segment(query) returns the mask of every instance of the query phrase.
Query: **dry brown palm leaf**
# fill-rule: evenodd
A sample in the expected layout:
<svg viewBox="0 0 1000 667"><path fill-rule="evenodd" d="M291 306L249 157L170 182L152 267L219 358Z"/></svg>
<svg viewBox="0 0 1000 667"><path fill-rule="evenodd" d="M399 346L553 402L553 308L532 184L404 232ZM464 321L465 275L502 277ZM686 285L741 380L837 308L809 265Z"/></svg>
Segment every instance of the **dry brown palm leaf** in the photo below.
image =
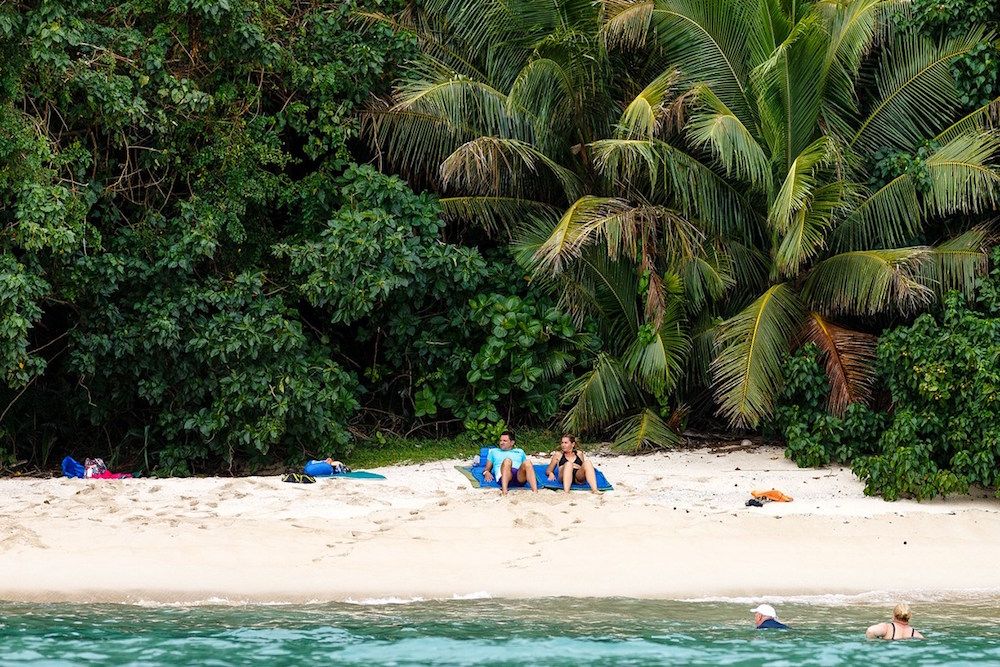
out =
<svg viewBox="0 0 1000 667"><path fill-rule="evenodd" d="M848 329L833 324L823 319L818 313L812 312L807 320L806 339L818 346L825 356L826 370L831 388L829 404L830 410L833 414L842 415L850 403L861 402L865 403L870 400L875 377L874 365L876 352L877 336Z"/></svg>

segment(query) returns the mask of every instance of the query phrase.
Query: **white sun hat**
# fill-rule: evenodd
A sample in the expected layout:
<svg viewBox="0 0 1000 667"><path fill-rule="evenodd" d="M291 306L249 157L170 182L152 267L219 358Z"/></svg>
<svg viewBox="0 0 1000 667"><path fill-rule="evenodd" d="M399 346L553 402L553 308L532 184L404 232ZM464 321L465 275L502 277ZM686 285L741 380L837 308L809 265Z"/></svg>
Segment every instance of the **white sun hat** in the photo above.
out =
<svg viewBox="0 0 1000 667"><path fill-rule="evenodd" d="M762 604L751 610L751 613L760 613L761 615L777 619L777 615L776 611L772 605L766 604Z"/></svg>

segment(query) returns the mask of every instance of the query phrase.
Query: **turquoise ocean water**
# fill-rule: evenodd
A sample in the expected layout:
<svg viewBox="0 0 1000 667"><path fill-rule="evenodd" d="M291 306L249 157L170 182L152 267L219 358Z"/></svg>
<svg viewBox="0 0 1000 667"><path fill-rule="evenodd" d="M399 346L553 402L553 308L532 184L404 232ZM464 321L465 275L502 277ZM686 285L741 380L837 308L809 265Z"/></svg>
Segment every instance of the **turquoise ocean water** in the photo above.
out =
<svg viewBox="0 0 1000 667"><path fill-rule="evenodd" d="M924 642L876 642L864 640L863 628L885 619L889 605L834 604L778 604L779 614L795 628L791 631L753 631L747 603L545 599L518 601L465 600L395 604L254 605L223 606L37 605L0 603L0 664L7 665L493 665L498 664L599 665L871 665L875 664L950 665L1000 664L1000 609L996 601L964 604L914 603L914 625L930 638Z"/></svg>

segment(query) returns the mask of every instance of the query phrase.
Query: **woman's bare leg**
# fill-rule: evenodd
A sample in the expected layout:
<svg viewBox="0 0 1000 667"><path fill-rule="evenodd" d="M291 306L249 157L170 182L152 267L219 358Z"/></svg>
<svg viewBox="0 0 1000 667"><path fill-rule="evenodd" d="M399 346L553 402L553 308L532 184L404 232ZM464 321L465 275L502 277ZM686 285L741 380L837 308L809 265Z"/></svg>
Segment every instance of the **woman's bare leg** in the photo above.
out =
<svg viewBox="0 0 1000 667"><path fill-rule="evenodd" d="M592 493L598 493L595 468L589 460L584 460L581 469L576 471L576 479L578 483L582 483L586 481L590 488Z"/></svg>
<svg viewBox="0 0 1000 667"><path fill-rule="evenodd" d="M571 489L571 486L573 482L574 472L572 465L567 463L562 467L561 474L564 491L568 493Z"/></svg>

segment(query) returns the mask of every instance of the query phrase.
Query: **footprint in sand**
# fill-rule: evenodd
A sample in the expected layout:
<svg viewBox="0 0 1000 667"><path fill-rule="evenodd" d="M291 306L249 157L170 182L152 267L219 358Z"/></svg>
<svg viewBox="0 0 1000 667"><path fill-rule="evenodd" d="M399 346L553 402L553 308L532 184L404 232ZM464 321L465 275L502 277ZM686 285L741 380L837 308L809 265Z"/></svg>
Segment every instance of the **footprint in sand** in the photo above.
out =
<svg viewBox="0 0 1000 667"><path fill-rule="evenodd" d="M449 500L445 499L438 501L437 505L443 507L448 505L449 504Z"/></svg>
<svg viewBox="0 0 1000 667"><path fill-rule="evenodd" d="M534 511L530 511L523 517L515 518L512 524L515 527L535 527L539 526L547 528L551 528L553 524L551 520L545 515L539 512Z"/></svg>
<svg viewBox="0 0 1000 667"><path fill-rule="evenodd" d="M48 547L41 540L36 532L25 527L21 526L14 526L9 529L8 536L0 541L0 553L20 547L27 547L39 549Z"/></svg>

